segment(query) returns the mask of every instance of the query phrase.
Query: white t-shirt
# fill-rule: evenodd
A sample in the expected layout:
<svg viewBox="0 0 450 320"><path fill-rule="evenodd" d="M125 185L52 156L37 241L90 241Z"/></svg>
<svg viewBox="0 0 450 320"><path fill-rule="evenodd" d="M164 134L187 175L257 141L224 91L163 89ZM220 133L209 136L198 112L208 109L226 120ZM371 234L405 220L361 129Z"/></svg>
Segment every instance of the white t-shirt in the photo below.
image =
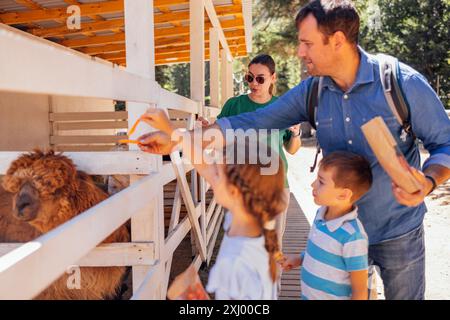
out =
<svg viewBox="0 0 450 320"><path fill-rule="evenodd" d="M264 246L265 240L263 235L257 238L243 237L228 237L227 232L231 224L232 215L227 211L224 221L224 228L225 232L218 255L216 262L210 272L208 283L206 288L208 292L214 293L217 300L277 300L277 290L276 283L272 282L269 265L269 256Z"/></svg>

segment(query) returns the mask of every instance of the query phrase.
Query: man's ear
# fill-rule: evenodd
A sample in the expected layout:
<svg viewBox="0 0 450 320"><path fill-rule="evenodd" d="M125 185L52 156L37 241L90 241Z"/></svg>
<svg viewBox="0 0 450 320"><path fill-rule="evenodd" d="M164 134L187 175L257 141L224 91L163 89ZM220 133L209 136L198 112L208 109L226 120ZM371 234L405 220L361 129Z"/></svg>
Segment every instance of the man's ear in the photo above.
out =
<svg viewBox="0 0 450 320"><path fill-rule="evenodd" d="M338 31L333 34L334 44L335 49L338 50L342 48L343 46L347 41L347 39L345 35L342 31Z"/></svg>

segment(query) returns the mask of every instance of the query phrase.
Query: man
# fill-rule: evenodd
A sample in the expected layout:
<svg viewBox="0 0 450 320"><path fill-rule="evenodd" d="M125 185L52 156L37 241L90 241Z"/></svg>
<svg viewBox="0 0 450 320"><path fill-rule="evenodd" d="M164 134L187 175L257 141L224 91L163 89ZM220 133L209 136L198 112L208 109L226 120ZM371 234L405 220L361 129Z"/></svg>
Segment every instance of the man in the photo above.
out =
<svg viewBox="0 0 450 320"><path fill-rule="evenodd" d="M422 141L430 156L420 172L420 153L414 137L410 134L404 139L400 138L402 129L387 104L380 79L378 61L358 46L359 16L350 0L317 0L311 2L300 10L296 18L299 44L298 55L306 66L310 75L324 77L316 118L317 137L325 155L338 150L354 152L367 158L371 164L374 179L371 190L358 201L359 215L369 237L369 263L379 266L385 289L386 299L424 299L425 287L425 257L423 221L426 210L424 199L436 186L445 182L450 176L450 121L439 99L424 77L407 65L400 64L400 79L405 96L410 105L411 124L415 136ZM207 130L220 129L224 132L228 129L241 129L260 128L283 129L300 122L308 122L307 102L307 90L311 81L310 77L280 97L277 101L262 109L233 117L220 119ZM379 164L364 137L359 127L376 116L382 116L423 188L411 195L394 184ZM172 146L157 134L146 137L142 142L157 145L160 152L170 151Z"/></svg>

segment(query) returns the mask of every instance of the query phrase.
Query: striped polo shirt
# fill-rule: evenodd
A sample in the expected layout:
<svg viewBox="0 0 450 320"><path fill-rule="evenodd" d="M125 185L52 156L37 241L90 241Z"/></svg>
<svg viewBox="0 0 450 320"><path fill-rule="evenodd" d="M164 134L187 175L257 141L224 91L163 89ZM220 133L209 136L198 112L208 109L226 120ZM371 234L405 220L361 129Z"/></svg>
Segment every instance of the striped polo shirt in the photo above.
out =
<svg viewBox="0 0 450 320"><path fill-rule="evenodd" d="M302 252L301 285L302 299L309 300L325 299L330 300L341 299L343 300L351 298L351 291L350 272L354 271L365 270L368 268L368 239L364 229L357 217L357 207L352 211L336 219L325 221L324 218L327 208L322 206L318 211L316 217L309 234L306 251Z"/></svg>

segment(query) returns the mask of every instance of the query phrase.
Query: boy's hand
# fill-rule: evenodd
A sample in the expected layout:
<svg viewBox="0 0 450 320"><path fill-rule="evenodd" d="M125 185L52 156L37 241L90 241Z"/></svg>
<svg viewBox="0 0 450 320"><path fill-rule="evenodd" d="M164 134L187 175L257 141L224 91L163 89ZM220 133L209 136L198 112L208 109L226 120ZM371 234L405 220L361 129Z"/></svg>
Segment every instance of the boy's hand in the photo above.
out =
<svg viewBox="0 0 450 320"><path fill-rule="evenodd" d="M290 271L291 269L299 267L301 263L300 255L298 254L285 254L282 259L280 259L277 261L280 265L283 271Z"/></svg>
<svg viewBox="0 0 450 320"><path fill-rule="evenodd" d="M165 133L169 135L171 135L174 130L174 128L163 109L154 108L150 108L139 118L154 128L160 130Z"/></svg>
<svg viewBox="0 0 450 320"><path fill-rule="evenodd" d="M166 155L170 154L177 143L171 140L171 138L168 134L161 131L157 131L142 135L138 139L139 143L139 147L142 151L155 154Z"/></svg>

